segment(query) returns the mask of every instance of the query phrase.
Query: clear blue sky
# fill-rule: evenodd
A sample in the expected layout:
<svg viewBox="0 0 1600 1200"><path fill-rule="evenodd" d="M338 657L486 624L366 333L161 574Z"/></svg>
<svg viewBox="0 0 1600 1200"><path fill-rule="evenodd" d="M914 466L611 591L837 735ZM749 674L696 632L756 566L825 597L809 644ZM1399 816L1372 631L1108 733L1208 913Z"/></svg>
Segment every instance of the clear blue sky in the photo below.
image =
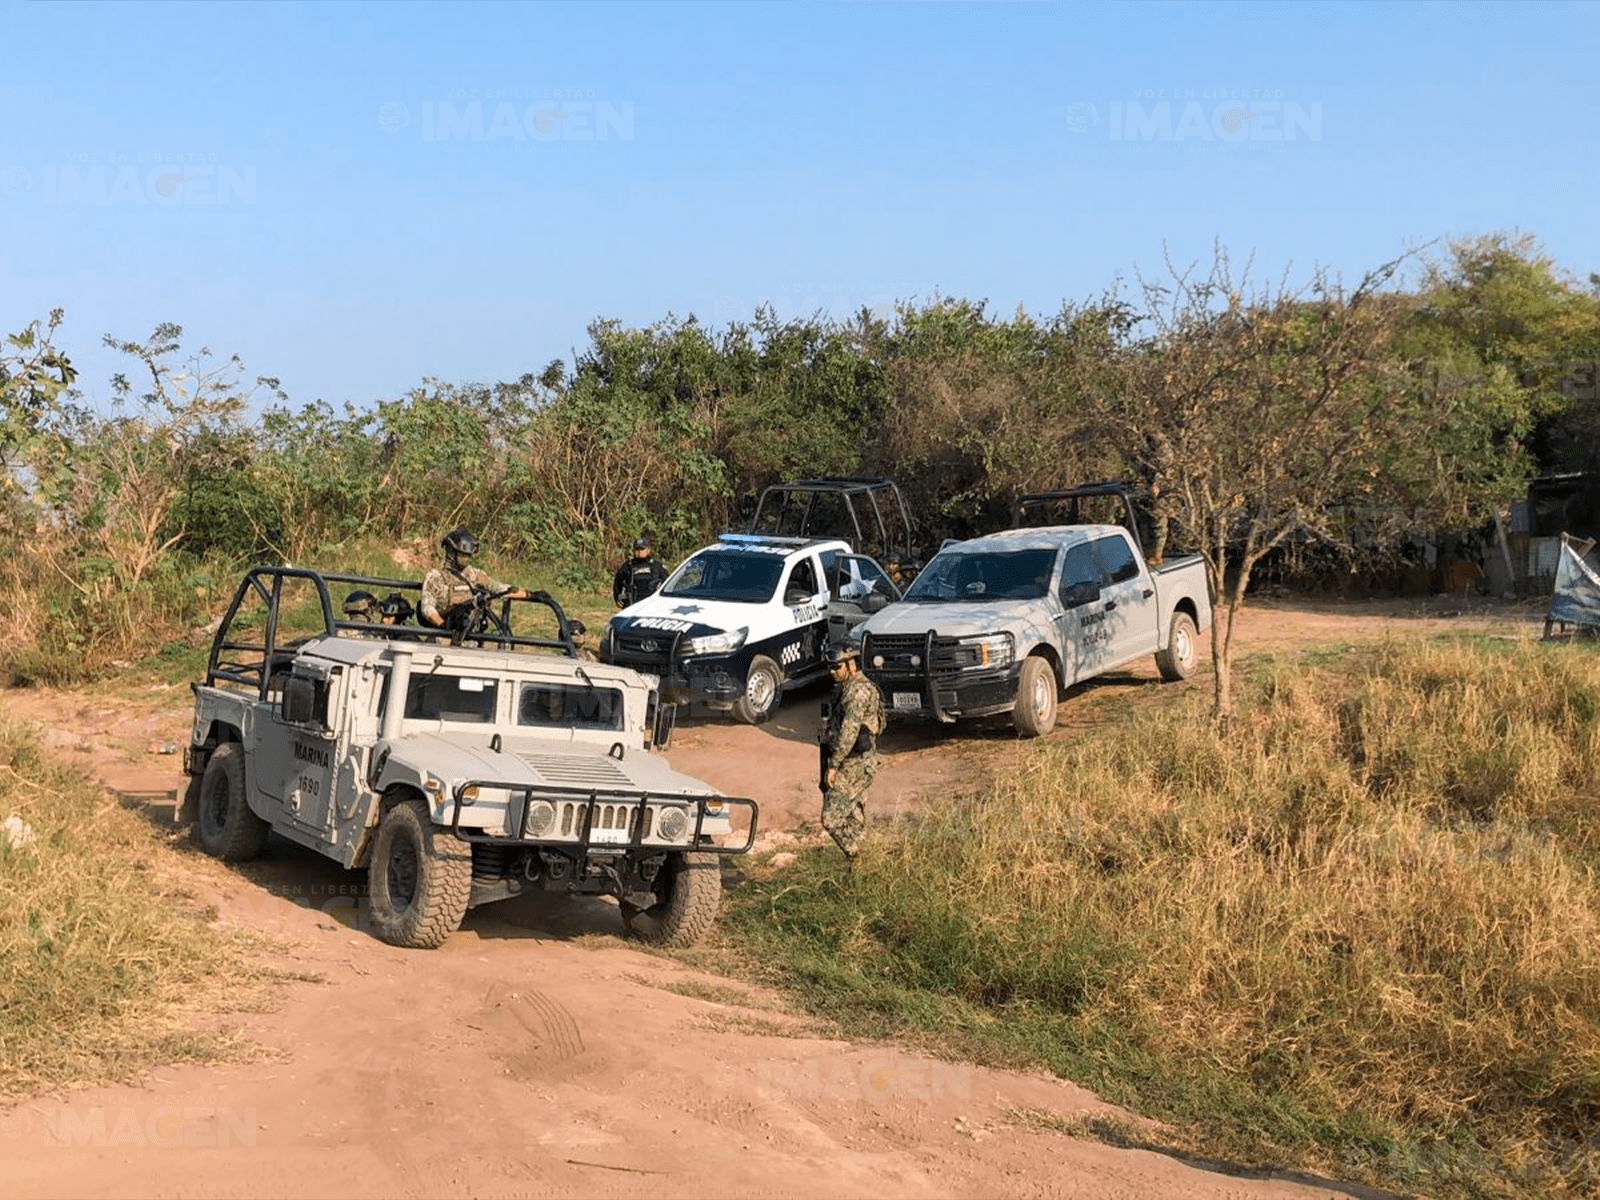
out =
<svg viewBox="0 0 1600 1200"><path fill-rule="evenodd" d="M673 311L722 323L768 300L785 316L943 294L988 299L995 310L1049 311L1160 261L1164 241L1182 259L1204 254L1215 237L1273 274L1322 262L1350 276L1429 238L1515 228L1535 235L1579 277L1600 268L1599 8L1591 5L674 5L14 5L3 7L5 127L0 136L0 328L10 332L59 305L88 397L101 401L116 357L97 348L101 333L142 339L159 320L182 324L188 343L241 354L251 372L278 374L293 399L371 404L432 375L453 381L511 379L581 347L596 316L642 325Z"/></svg>

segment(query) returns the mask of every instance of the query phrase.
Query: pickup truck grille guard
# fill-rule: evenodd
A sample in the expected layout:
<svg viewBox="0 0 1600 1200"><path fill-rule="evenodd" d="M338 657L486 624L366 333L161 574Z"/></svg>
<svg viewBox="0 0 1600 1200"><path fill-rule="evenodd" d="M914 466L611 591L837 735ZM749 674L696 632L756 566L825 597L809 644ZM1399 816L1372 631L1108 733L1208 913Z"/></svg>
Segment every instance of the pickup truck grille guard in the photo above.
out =
<svg viewBox="0 0 1600 1200"><path fill-rule="evenodd" d="M752 850L756 836L759 812L757 803L750 798L670 795L612 789L593 789L577 794L573 789L488 779L465 780L454 789L450 833L467 842L501 844L515 843L581 851L586 857L592 850L667 852L686 850L723 855L739 855ZM462 809L470 803L464 794L469 788L498 789L523 797L516 836L489 834L460 828ZM694 805L695 817L693 834L684 844L645 842L646 818L651 803L676 807ZM578 838L530 837L526 826L533 800L546 799L560 811L563 804L574 804L582 808ZM750 823L743 843L731 846L700 845L702 832L708 803L750 810ZM594 841L597 811L615 806L629 808L626 827L630 835L626 842Z"/></svg>
<svg viewBox="0 0 1600 1200"><path fill-rule="evenodd" d="M939 685L953 683L961 671L961 665L955 661L957 638L937 638L932 630L923 635L864 635L861 660L869 666L875 656L882 655L885 660L884 667L871 667L872 672L889 676L916 677L920 683L927 707L934 717L942 721L947 719L939 700ZM913 654L920 654L921 664L913 666L909 660Z"/></svg>

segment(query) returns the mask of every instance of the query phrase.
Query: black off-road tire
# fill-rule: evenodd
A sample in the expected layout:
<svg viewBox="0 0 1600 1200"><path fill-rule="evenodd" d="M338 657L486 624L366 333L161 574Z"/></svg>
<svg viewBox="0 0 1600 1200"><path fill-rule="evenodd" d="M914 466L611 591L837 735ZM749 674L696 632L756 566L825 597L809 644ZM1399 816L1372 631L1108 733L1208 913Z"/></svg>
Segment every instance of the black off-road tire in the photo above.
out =
<svg viewBox="0 0 1600 1200"><path fill-rule="evenodd" d="M1028 738L1038 737L1052 729L1056 722L1058 698L1055 674L1050 662L1040 655L1033 655L1025 660L1019 677L1017 697L1013 713L1013 724L1021 736Z"/></svg>
<svg viewBox="0 0 1600 1200"><path fill-rule="evenodd" d="M1170 625L1167 648L1156 653L1155 660L1162 679L1169 682L1176 682L1189 678L1194 672L1198 657L1198 632L1194 621L1186 612L1174 612Z"/></svg>
<svg viewBox="0 0 1600 1200"><path fill-rule="evenodd" d="M659 902L648 908L640 908L624 900L619 904L627 937L655 946L679 948L694 945L710 930L718 914L721 892L721 856L709 853L688 852L672 854L658 877Z"/></svg>
<svg viewBox="0 0 1600 1200"><path fill-rule="evenodd" d="M777 663L767 656L757 655L751 661L743 694L733 706L734 715L742 722L754 725L769 720L776 712L782 697L783 673Z"/></svg>
<svg viewBox="0 0 1600 1200"><path fill-rule="evenodd" d="M257 857L263 848L271 826L248 807L243 749L238 743L228 742L217 746L212 752L201 779L195 832L200 844L206 853L226 861L244 861Z"/></svg>
<svg viewBox="0 0 1600 1200"><path fill-rule="evenodd" d="M424 802L411 798L394 806L384 813L375 836L368 867L370 915L373 931L385 942L407 948L435 948L460 926L468 907L472 885L470 844L435 826Z"/></svg>

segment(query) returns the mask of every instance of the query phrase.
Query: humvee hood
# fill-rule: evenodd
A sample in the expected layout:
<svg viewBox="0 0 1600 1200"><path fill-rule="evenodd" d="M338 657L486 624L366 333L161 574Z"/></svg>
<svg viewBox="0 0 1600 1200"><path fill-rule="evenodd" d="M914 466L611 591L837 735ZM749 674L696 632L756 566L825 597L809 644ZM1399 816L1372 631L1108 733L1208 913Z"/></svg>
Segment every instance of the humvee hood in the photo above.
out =
<svg viewBox="0 0 1600 1200"><path fill-rule="evenodd" d="M392 779L398 769L407 769L420 780L427 774L441 780L449 788L470 780L509 785L564 789L579 795L594 791L694 796L718 794L703 782L672 770L663 760L637 749L615 758L606 745L535 738L506 738L499 753L485 743L436 733L405 736L392 743L384 774Z"/></svg>

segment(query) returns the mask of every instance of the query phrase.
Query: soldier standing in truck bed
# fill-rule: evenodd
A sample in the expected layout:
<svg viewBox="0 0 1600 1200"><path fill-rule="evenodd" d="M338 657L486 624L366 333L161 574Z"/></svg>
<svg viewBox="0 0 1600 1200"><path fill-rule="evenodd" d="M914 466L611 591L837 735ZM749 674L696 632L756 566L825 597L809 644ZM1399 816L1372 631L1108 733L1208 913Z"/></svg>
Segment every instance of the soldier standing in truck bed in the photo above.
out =
<svg viewBox="0 0 1600 1200"><path fill-rule="evenodd" d="M613 598L618 609L624 608L655 593L669 575L660 562L653 557L651 540L645 535L634 540L631 558L620 566L614 574L613 587Z"/></svg>
<svg viewBox="0 0 1600 1200"><path fill-rule="evenodd" d="M821 820L823 827L837 843L847 859L853 859L866 827L865 797L878 767L876 739L886 725L883 704L878 688L859 670L859 652L853 645L832 646L827 655L836 691L824 738L829 753Z"/></svg>

